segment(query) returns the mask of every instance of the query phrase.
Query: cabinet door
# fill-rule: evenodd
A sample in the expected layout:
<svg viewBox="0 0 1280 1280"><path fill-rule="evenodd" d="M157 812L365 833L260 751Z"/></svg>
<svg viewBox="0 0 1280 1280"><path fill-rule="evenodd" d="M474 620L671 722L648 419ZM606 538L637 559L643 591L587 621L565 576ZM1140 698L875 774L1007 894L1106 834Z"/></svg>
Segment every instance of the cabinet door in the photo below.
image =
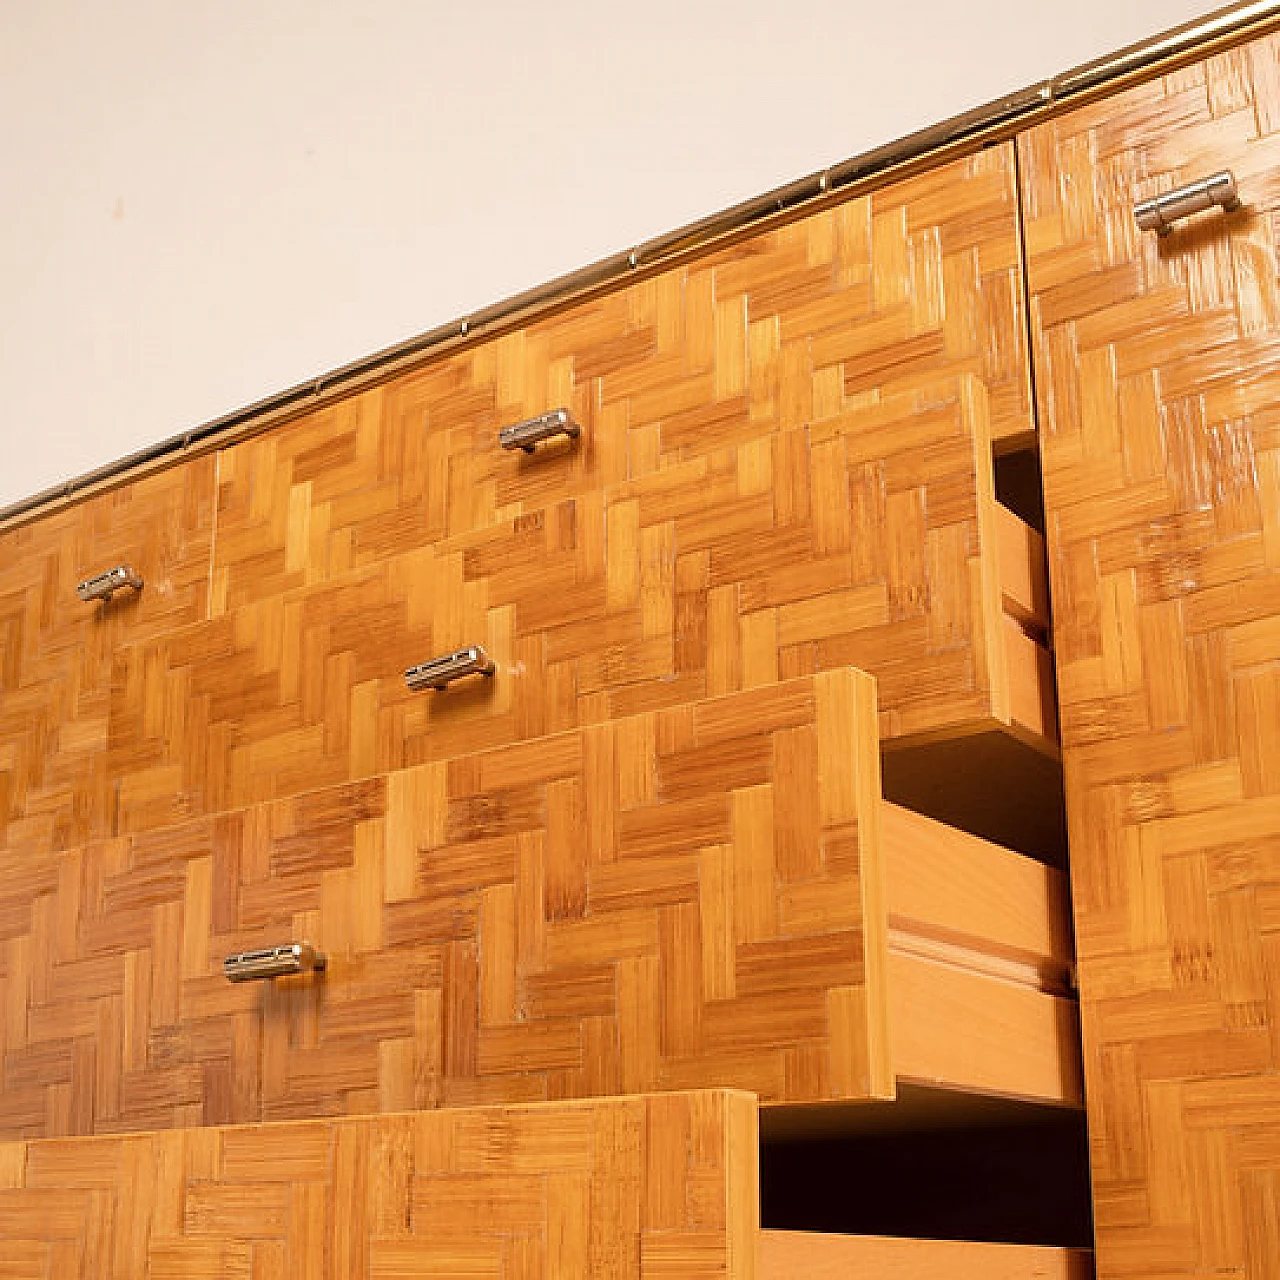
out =
<svg viewBox="0 0 1280 1280"><path fill-rule="evenodd" d="M642 478L763 436L820 422L944 376L974 373L987 389L995 438L1003 444L1028 439L1031 429L1012 145L1003 145L857 199L476 346L223 452L213 610L222 612L607 487ZM528 455L499 448L502 427L561 406L571 410L583 427L577 442L559 438Z"/></svg>
<svg viewBox="0 0 1280 1280"><path fill-rule="evenodd" d="M1280 1251L1274 1192L1280 1151L1266 1110L1277 1098L1280 862L1280 292L1276 247L1280 213L1280 37L1270 36L1040 126L1020 140L1065 765L1102 1275L1271 1274ZM1179 222L1167 237L1138 229L1134 204L1229 168L1237 178L1243 209L1211 210Z"/></svg>
<svg viewBox="0 0 1280 1280"><path fill-rule="evenodd" d="M883 737L896 739L1001 733L1031 742L1031 752L1055 753L1048 657L1022 628L1017 586L1002 590L1002 537L1019 523L994 501L987 400L982 383L972 375L916 388L814 424L766 435L286 593L240 606L204 624L122 653L113 695L110 760L120 779L120 827L132 831L381 772L852 664L878 680ZM408 690L403 671L443 653L476 643L486 648L497 670L436 692Z"/></svg>
<svg viewBox="0 0 1280 1280"><path fill-rule="evenodd" d="M112 666L121 649L207 617L215 459L211 457L176 466L0 536L0 842L11 847L61 848L112 832L115 820L115 784L106 759ZM104 602L85 603L76 592L78 583L119 565L131 566L144 581L140 593L125 586Z"/></svg>

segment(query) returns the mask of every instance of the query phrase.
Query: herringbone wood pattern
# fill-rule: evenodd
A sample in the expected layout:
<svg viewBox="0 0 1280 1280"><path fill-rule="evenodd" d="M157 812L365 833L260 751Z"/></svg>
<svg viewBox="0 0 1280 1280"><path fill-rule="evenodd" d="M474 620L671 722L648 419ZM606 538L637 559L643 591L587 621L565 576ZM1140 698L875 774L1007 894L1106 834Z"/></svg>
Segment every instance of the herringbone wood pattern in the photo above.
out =
<svg viewBox="0 0 1280 1280"><path fill-rule="evenodd" d="M702 1280L752 1280L758 1223L756 1103L744 1094L694 1093L635 1099L223 1129L0 1145L0 1273L15 1280L179 1280L398 1280L412 1276L461 1276L502 1280Z"/></svg>
<svg viewBox="0 0 1280 1280"><path fill-rule="evenodd" d="M0 796L11 819L8 847L62 848L471 750L854 662L878 676L885 734L896 736L1003 726L1053 752L1046 656L1002 616L989 444L1029 433L1012 148L1005 145L836 208L470 350L188 467L82 504L0 542L0 639L6 683L0 717ZM410 698L398 671L448 647L483 640L501 661L495 689ZM511 455L496 445L503 423L563 402L585 423L582 443ZM149 581L139 602L121 594L103 619L73 597L78 576L121 560L135 561Z"/></svg>
<svg viewBox="0 0 1280 1280"><path fill-rule="evenodd" d="M850 664L876 675L885 736L962 732L1004 725L1053 752L1041 696L1050 679L1040 650L1001 609L1000 524L993 491L986 397L980 382L968 375L841 413L822 423L775 432L560 502L229 610L204 623L120 650L113 678L108 772L118 783L118 831L137 831L257 801ZM480 642L496 661L498 674L437 693L408 692L402 669L455 647Z"/></svg>
<svg viewBox="0 0 1280 1280"><path fill-rule="evenodd" d="M106 766L113 663L118 648L206 618L210 567L215 461L208 458L180 465L0 536L0 847L65 848L112 832L115 814L115 779ZM124 589L107 604L86 604L75 595L78 581L121 563L130 563L147 582L141 596Z"/></svg>
<svg viewBox="0 0 1280 1280"><path fill-rule="evenodd" d="M1280 297L1276 211L1280 198L1280 38L1272 36L1038 128L1021 141L1076 913L1101 1276L1271 1278L1280 1264L1280 417ZM1237 175L1246 210L1202 215L1162 241L1134 226L1133 202L1228 167Z"/></svg>
<svg viewBox="0 0 1280 1280"><path fill-rule="evenodd" d="M1063 986L1070 953L1061 873L880 801L873 681L848 668L512 745L55 854L0 854L0 1135L33 1137L700 1087L748 1088L767 1099L799 1102L891 1096L896 1076L974 1091L1079 1102L1077 1017ZM329 955L325 975L233 986L220 971L224 955L305 937Z"/></svg>
<svg viewBox="0 0 1280 1280"><path fill-rule="evenodd" d="M864 1097L893 1091L885 1024L886 932L879 839L879 773L873 681L848 669L540 739L55 855L5 854L0 862L1 1133L46 1136L731 1084L774 1098ZM331 955L324 977L229 985L220 968L225 954L305 936Z"/></svg>
<svg viewBox="0 0 1280 1280"><path fill-rule="evenodd" d="M995 437L1027 438L1031 431L1012 145L1008 143L858 199L491 341L225 452L221 474L215 608L227 610L480 528L542 511L591 492L694 463L716 470L719 455L775 433L814 430L814 445L829 435L819 424L950 375L975 374L987 389ZM532 458L500 451L496 434L507 424L558 406L571 407L585 428L580 445L551 445ZM810 495L792 490L793 516L802 521ZM818 488L814 502L836 502L839 493Z"/></svg>

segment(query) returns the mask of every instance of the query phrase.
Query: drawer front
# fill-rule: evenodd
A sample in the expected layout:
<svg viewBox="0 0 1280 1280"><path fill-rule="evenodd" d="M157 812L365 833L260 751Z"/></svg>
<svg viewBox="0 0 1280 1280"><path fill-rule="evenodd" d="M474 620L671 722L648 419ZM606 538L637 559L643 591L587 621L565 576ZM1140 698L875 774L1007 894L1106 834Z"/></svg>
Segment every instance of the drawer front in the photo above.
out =
<svg viewBox="0 0 1280 1280"><path fill-rule="evenodd" d="M884 910L878 878L879 772L872 679L846 670L597 726L71 851L34 865L11 853L0 866L3 1082L0 1129L12 1135L55 1135L696 1087L718 1082L793 1101L891 1093L884 1025ZM232 984L223 975L224 956L306 940L327 956L324 973Z"/></svg>
<svg viewBox="0 0 1280 1280"><path fill-rule="evenodd" d="M208 458L180 465L0 536L0 845L59 849L113 831L115 784L106 767L111 678L116 654L125 647L207 618L215 460ZM84 601L76 591L79 583L125 565L141 577L142 589L121 586L105 600Z"/></svg>
<svg viewBox="0 0 1280 1280"><path fill-rule="evenodd" d="M7 1277L95 1277L292 1277L309 1280L386 1280L407 1276L534 1277L580 1280L607 1275L622 1280L698 1275L751 1280L758 1227L755 1103L743 1094L705 1093L587 1103L451 1111L405 1116L0 1145L0 1228Z"/></svg>
<svg viewBox="0 0 1280 1280"><path fill-rule="evenodd" d="M1022 140L1049 542L1081 983L1101 1274L1269 1273L1275 1266L1274 1197L1254 1191L1255 1150L1275 1170L1275 1133L1262 1099L1274 1095L1277 1065L1275 904L1280 823L1280 517L1280 279L1277 272L1277 211L1280 207L1280 36L1272 35L1043 125ZM1216 206L1177 221L1166 236L1138 227L1135 205L1225 171L1234 173L1243 207L1233 212Z"/></svg>
<svg viewBox="0 0 1280 1280"><path fill-rule="evenodd" d="M780 431L816 424L941 375L975 374L988 390L995 438L1022 441L1032 436L1012 147L1009 143L886 188L467 350L223 452L213 608L226 610L622 483ZM578 441L558 438L528 454L499 447L499 432L507 425L564 406L583 427Z"/></svg>
<svg viewBox="0 0 1280 1280"><path fill-rule="evenodd" d="M1035 661L1036 646L1003 611L985 396L978 380L967 377L854 411L819 427L777 433L306 588L239 608L205 625L122 654L115 680L110 759L120 787L120 830L139 830L209 812L851 664L877 677L884 736L948 734L1036 719L1019 708L1048 675ZM409 691L404 669L469 644L484 646L496 669L438 691ZM1028 646L1033 654L1028 675L1009 660Z"/></svg>

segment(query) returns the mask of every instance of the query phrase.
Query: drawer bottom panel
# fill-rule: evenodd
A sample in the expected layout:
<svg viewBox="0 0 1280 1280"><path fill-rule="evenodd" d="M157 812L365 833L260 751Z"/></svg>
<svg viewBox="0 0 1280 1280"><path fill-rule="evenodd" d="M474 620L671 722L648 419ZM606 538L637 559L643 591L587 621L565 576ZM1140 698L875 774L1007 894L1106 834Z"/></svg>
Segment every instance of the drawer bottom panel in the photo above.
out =
<svg viewBox="0 0 1280 1280"><path fill-rule="evenodd" d="M1093 1275L1092 1259L1087 1251L1020 1245L828 1235L806 1232L766 1230L759 1233L758 1280L837 1280L855 1276L863 1280L984 1280L1089 1280Z"/></svg>

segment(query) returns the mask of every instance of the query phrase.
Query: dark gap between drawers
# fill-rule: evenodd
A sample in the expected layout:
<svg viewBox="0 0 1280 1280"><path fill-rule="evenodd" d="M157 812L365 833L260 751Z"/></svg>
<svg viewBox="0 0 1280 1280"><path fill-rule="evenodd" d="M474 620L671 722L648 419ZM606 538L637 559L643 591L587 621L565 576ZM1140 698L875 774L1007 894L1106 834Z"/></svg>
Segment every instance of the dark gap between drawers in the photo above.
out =
<svg viewBox="0 0 1280 1280"><path fill-rule="evenodd" d="M1093 1236L1086 1127L1084 1111L974 1097L958 1107L927 1089L903 1087L898 1103L814 1113L806 1124L781 1107L761 1111L761 1218L763 1228L927 1239L968 1240L1060 1247L1092 1248Z"/></svg>
<svg viewBox="0 0 1280 1280"><path fill-rule="evenodd" d="M884 799L1061 869L1067 866L1067 837L1062 764L1002 731L993 730L959 737L904 745L882 743L881 758Z"/></svg>
<svg viewBox="0 0 1280 1280"><path fill-rule="evenodd" d="M994 459L994 487L997 500L1043 536L1046 527L1042 476L1038 451L1032 448L996 455Z"/></svg>

